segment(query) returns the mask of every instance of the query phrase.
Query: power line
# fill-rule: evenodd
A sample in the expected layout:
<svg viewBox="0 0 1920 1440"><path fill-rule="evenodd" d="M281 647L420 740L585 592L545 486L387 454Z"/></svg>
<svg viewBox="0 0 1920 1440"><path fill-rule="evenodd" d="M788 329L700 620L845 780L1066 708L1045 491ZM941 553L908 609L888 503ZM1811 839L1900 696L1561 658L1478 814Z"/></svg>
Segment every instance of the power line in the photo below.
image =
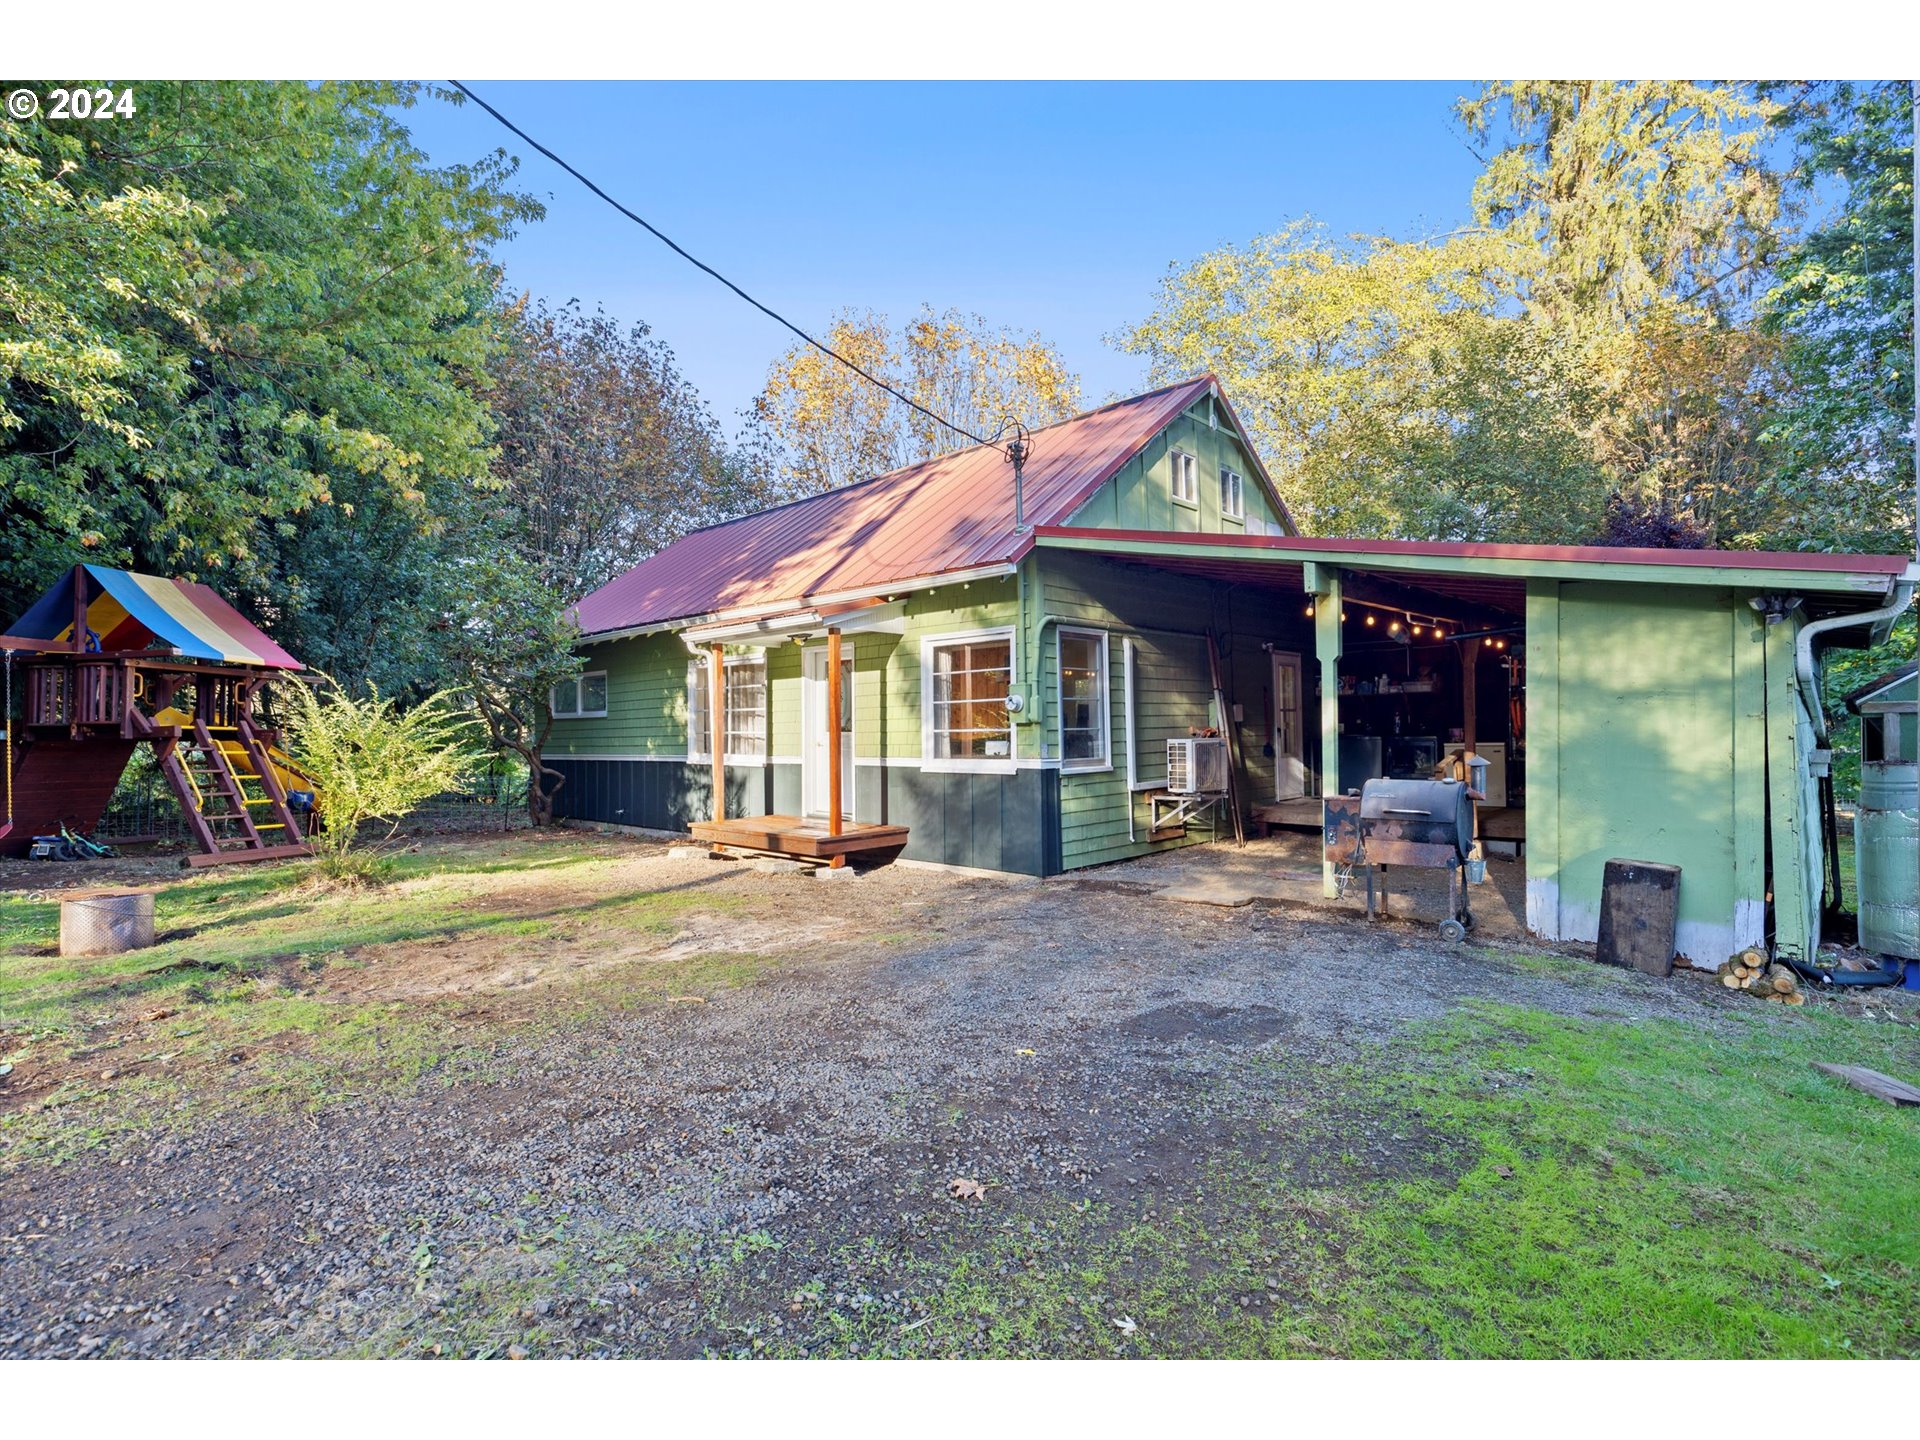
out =
<svg viewBox="0 0 1920 1440"><path fill-rule="evenodd" d="M917 412L955 434L981 445L994 444L928 409L828 345L819 340L753 296L711 266L697 258L641 216L611 196L564 159L526 133L464 83L454 79L450 83L520 139L572 176L600 199L658 239L665 246L810 345Z"/></svg>

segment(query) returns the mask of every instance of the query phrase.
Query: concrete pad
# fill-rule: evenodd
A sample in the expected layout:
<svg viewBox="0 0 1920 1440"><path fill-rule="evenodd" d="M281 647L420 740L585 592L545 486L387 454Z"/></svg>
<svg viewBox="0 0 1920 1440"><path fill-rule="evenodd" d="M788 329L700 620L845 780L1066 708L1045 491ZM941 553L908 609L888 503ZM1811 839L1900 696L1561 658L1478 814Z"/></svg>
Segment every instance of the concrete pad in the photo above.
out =
<svg viewBox="0 0 1920 1440"><path fill-rule="evenodd" d="M858 873L850 866L835 867L821 866L814 870L815 878L822 881L851 881L858 878Z"/></svg>

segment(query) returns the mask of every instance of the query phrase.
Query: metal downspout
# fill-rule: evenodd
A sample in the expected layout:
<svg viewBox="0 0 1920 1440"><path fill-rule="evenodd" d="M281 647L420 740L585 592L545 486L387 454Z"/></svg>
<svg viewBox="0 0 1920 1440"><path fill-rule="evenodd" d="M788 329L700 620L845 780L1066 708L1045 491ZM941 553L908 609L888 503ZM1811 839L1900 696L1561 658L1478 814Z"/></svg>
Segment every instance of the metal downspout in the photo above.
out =
<svg viewBox="0 0 1920 1440"><path fill-rule="evenodd" d="M1895 582L1890 603L1877 610L1813 621L1802 627L1796 638L1795 655L1796 677L1802 698L1812 716L1818 746L1825 749L1828 739L1828 726L1820 689L1816 657L1813 652L1813 642L1827 633L1867 625L1890 624L1904 612L1910 603L1915 587L1915 580L1904 579Z"/></svg>

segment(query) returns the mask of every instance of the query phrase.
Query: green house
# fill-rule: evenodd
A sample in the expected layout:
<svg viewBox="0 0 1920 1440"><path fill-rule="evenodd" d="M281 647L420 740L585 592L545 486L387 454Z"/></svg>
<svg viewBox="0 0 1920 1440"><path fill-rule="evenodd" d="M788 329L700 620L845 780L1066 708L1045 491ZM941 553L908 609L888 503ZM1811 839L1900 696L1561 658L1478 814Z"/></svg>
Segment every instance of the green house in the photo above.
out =
<svg viewBox="0 0 1920 1440"><path fill-rule="evenodd" d="M1917 579L1906 558L1302 538L1213 376L1117 402L1037 432L1021 467L983 446L694 533L579 602L587 670L557 693L549 760L565 777L557 808L568 819L825 855L876 849L912 860L1044 876L1209 840L1232 821L1224 803L1192 794L1196 736L1232 769L1234 800L1252 822L1318 824L1320 800L1380 775L1422 775L1463 749L1489 761L1484 834L1526 864L1529 926L1545 938L1593 939L1604 861L1619 856L1681 865L1681 951L1710 960L1772 937L1789 953L1817 943L1819 768L1808 698L1822 648L1882 637Z"/></svg>

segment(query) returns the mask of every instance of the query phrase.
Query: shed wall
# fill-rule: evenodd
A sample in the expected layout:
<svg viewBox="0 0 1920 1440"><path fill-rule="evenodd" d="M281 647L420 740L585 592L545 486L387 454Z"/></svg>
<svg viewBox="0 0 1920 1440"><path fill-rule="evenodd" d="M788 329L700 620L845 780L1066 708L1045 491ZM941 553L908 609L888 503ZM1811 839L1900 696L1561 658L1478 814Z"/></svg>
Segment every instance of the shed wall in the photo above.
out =
<svg viewBox="0 0 1920 1440"><path fill-rule="evenodd" d="M1751 842L1764 828L1770 639L1755 613L1732 590L1683 590L1605 582L1529 582L1527 622L1528 925L1547 939L1597 939L1603 869L1608 858L1625 858L1678 865L1682 872L1677 949L1697 964L1716 964L1739 946L1763 940L1767 878L1762 847Z"/></svg>

